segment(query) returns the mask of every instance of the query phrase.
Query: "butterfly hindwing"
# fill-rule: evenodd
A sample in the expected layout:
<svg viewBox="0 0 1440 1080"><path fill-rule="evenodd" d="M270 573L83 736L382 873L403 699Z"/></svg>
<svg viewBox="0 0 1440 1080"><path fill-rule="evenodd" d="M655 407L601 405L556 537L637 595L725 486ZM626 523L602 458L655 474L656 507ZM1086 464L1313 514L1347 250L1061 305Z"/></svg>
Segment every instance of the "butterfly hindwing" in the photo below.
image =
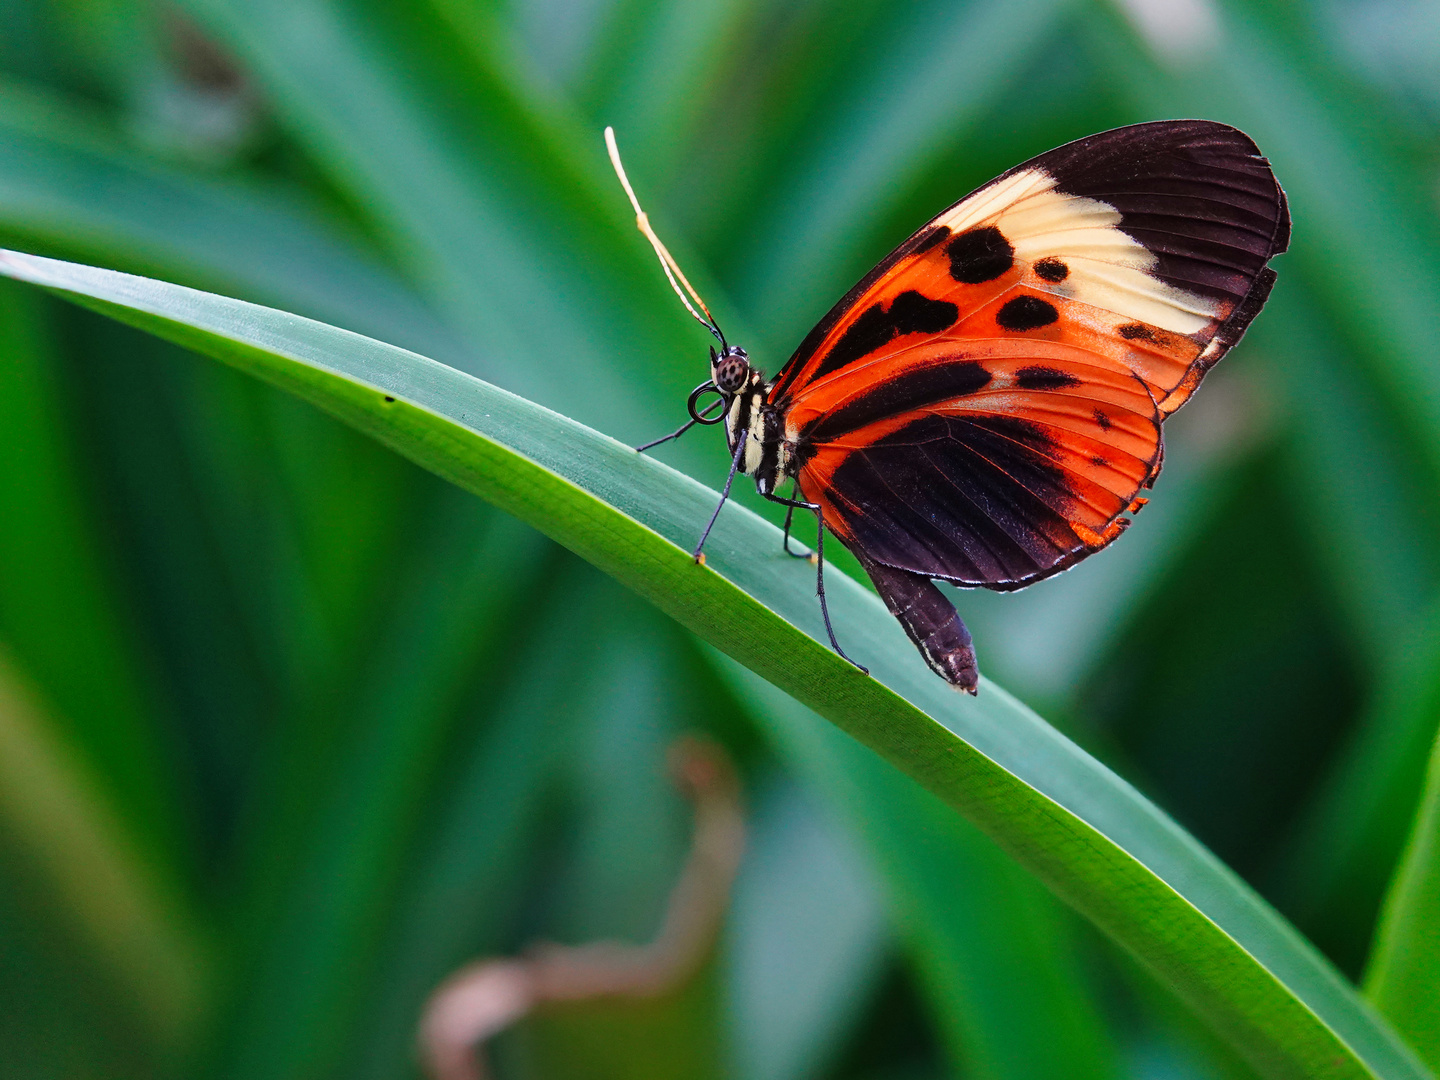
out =
<svg viewBox="0 0 1440 1080"><path fill-rule="evenodd" d="M917 363L909 373L880 382L818 420L797 476L802 493L820 503L827 525L851 547L886 565L968 585L1018 588L1108 541L1110 529L1156 472L1160 453L1160 418L1151 394L1135 375L1091 362L1082 351L1058 347L1043 358L1005 354L1002 341L959 362L936 355L934 364ZM938 342L929 348L940 354L948 346Z"/></svg>

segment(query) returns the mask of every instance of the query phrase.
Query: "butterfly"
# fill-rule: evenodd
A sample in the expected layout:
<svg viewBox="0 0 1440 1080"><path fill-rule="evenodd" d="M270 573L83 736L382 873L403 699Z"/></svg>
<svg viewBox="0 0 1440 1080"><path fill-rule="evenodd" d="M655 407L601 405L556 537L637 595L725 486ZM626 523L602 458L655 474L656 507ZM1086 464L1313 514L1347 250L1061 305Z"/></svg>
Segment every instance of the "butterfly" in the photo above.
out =
<svg viewBox="0 0 1440 1080"><path fill-rule="evenodd" d="M1144 123L1084 137L1020 164L938 214L886 256L820 320L774 377L767 380L742 348L731 344L640 211L607 128L612 160L675 291L720 345L710 350L710 378L689 396L689 423L640 450L677 437L696 424L724 424L732 464L720 506L738 472L753 477L760 495L786 506L785 551L795 509L817 517L817 590L830 643L843 658L825 602L823 550L827 530L853 553L928 665L947 682L975 694L979 676L972 636L936 581L1003 591L1019 589L1065 570L1114 541L1142 506L1163 462L1162 423L1188 400L1206 374L1240 338L1266 301L1276 277L1267 262L1288 247L1290 224L1286 196L1252 139L1233 127L1200 119ZM719 508L695 548L697 562ZM778 494L788 480L794 497Z"/></svg>

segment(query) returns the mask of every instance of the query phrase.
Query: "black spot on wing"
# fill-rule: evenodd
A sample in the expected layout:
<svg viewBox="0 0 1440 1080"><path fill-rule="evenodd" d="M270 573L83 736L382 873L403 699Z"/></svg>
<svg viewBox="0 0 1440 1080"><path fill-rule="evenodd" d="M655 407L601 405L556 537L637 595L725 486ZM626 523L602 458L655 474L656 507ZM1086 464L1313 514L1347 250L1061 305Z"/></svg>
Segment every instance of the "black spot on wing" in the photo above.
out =
<svg viewBox="0 0 1440 1080"><path fill-rule="evenodd" d="M876 304L862 312L844 333L819 366L813 378L817 378L832 371L837 370L884 346L895 336L895 321L882 305Z"/></svg>
<svg viewBox="0 0 1440 1080"><path fill-rule="evenodd" d="M800 443L828 442L881 419L978 392L991 382L992 374L978 362L971 360L952 360L905 372L876 386L820 418L800 435Z"/></svg>
<svg viewBox="0 0 1440 1080"><path fill-rule="evenodd" d="M1038 297L1026 294L1015 297L1001 306L996 317L997 324L1004 329L1014 331L1026 331L1048 325L1058 320L1058 312L1054 305Z"/></svg>
<svg viewBox="0 0 1440 1080"><path fill-rule="evenodd" d="M1158 339L1151 328L1141 323L1131 323L1118 326L1118 332L1121 337L1127 340L1138 340L1148 342L1154 342Z"/></svg>
<svg viewBox="0 0 1440 1080"><path fill-rule="evenodd" d="M1074 376L1059 370L1039 365L1024 367L1017 372L1016 382L1020 389L1042 391L1056 390L1079 385L1081 381Z"/></svg>
<svg viewBox="0 0 1440 1080"><path fill-rule="evenodd" d="M1102 430L1107 431L1111 429L1113 425L1113 421L1105 412L1096 407L1093 414L1095 420Z"/></svg>
<svg viewBox="0 0 1440 1080"><path fill-rule="evenodd" d="M958 309L956 305L947 301L931 299L914 290L901 293L892 302L889 314L897 335L901 336L912 333L938 333L952 326L958 318Z"/></svg>
<svg viewBox="0 0 1440 1080"><path fill-rule="evenodd" d="M895 337L915 333L940 333L955 324L959 313L956 305L947 301L933 300L916 291L908 290L896 296L887 311L880 303L873 305L860 314L821 362L811 379L817 379L840 369L880 349Z"/></svg>
<svg viewBox="0 0 1440 1080"><path fill-rule="evenodd" d="M901 244L875 266L842 297L830 309L808 333L777 374L771 392L771 403L783 403L789 399L801 373L836 325L849 314L862 295L898 265L919 251L928 250L948 239L951 233L948 227L927 225Z"/></svg>
<svg viewBox="0 0 1440 1080"><path fill-rule="evenodd" d="M1069 268L1064 262L1057 258L1047 257L1036 262L1033 267L1036 274L1045 281L1056 283L1065 280L1069 273Z"/></svg>
<svg viewBox="0 0 1440 1080"><path fill-rule="evenodd" d="M956 236L945 249L950 261L950 274L958 283L977 284L993 280L1007 272L1014 263L1014 249L997 227L983 226L970 229Z"/></svg>

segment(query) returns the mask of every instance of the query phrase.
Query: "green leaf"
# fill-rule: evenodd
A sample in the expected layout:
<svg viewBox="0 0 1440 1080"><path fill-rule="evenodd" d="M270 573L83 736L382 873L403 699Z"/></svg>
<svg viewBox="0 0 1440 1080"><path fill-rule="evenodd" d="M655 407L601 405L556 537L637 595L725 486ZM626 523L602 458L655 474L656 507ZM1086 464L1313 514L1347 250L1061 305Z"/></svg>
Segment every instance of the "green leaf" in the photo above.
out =
<svg viewBox="0 0 1440 1080"><path fill-rule="evenodd" d="M873 667L866 677L823 646L811 575L779 551L775 529L739 507L721 515L701 568L685 552L714 505L713 491L579 424L423 357L292 315L145 279L12 253L3 253L0 273L36 284L240 368L312 401L424 466L532 524L610 574L735 659L875 750L971 820L1048 886L1136 955L1264 1073L1278 1077L1424 1077L1425 1069L1332 968L1240 880L1140 794L990 682L977 701L963 700L927 670L875 596L839 574L831 580L832 609L848 648Z"/></svg>
<svg viewBox="0 0 1440 1080"><path fill-rule="evenodd" d="M475 347L476 354L463 368L587 420L603 417L639 438L651 429L662 391L672 396L695 384L691 364L638 365L637 356L686 356L681 343L694 343L682 318L654 319L656 310L674 311L668 289L617 188L598 184L606 164L598 132L563 131L521 98L504 72L486 67L437 14L422 5L331 4L312 0L187 0L182 4L236 52L268 90L286 126L358 206L364 207L428 299Z"/></svg>
<svg viewBox="0 0 1440 1080"><path fill-rule="evenodd" d="M1425 789L1404 856L1392 882L1379 923L1376 940L1364 981L1365 993L1404 1035L1433 1071L1440 1067L1440 738L1436 740L1430 760Z"/></svg>

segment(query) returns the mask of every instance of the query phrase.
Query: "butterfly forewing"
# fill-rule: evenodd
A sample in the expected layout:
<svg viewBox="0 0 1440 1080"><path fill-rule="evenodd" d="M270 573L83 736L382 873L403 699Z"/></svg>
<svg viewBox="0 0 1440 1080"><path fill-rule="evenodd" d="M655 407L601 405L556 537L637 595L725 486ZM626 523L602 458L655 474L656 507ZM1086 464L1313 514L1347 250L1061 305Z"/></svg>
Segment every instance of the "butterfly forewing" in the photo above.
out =
<svg viewBox="0 0 1440 1080"><path fill-rule="evenodd" d="M1287 245L1289 226L1283 193L1248 136L1217 123L1185 121L1141 125L1088 137L1020 165L936 217L864 278L814 329L773 383L769 401L783 412L806 497L820 502L827 526L873 561L915 573L995 588L1013 588L1064 568L1117 536L1138 493L1154 479L1161 457L1160 422L1186 400L1203 375L1241 335L1274 282L1265 262Z"/></svg>
<svg viewBox="0 0 1440 1080"><path fill-rule="evenodd" d="M786 400L802 392L807 383L828 376L890 342L934 330L948 311L919 301L951 303L957 320L1017 286L1087 306L1096 328L1121 336L1113 351L1137 369L1162 401L1206 350L1212 364L1240 335L1273 281L1264 264L1288 244L1289 222L1283 193L1251 140L1236 129L1204 121L1177 121L1138 125L1081 139L1017 167L935 217L865 277L811 332L782 371L773 399ZM1154 342L1137 332L1142 327L1153 332ZM892 305L910 291L899 312Z"/></svg>

